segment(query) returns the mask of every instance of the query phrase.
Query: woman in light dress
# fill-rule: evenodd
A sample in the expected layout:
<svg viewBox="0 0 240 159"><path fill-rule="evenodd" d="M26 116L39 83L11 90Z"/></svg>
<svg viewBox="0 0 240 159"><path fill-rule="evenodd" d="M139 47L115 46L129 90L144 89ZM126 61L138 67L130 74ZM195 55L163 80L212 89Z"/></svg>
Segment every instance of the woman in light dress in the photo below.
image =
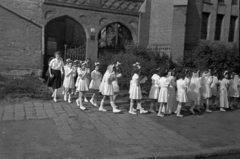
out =
<svg viewBox="0 0 240 159"><path fill-rule="evenodd" d="M213 81L213 79L211 75L211 70L207 71L205 71L203 72L201 80L202 84L202 96L205 102L206 106L206 112L210 113L212 112L209 107L210 98L212 97L211 88L212 87L210 87Z"/></svg>
<svg viewBox="0 0 240 159"><path fill-rule="evenodd" d="M86 92L86 91L90 90L88 89L87 80L86 74L87 76L87 71L85 67L86 65L86 63L84 62L81 64L82 68L78 68L78 71L77 69L79 79L78 79L76 84L77 88L77 92L79 92L79 97L76 101L78 107L79 106L81 110L86 110L86 107L83 106L82 101L83 101L82 99L84 96Z"/></svg>
<svg viewBox="0 0 240 159"><path fill-rule="evenodd" d="M74 90L75 84L75 83L74 79L76 75L76 71L73 67L73 63L70 59L66 62L68 62L68 66L66 67L65 68L65 76L63 84L64 90L65 88L64 93L64 101L67 101L67 99L70 104L71 102L71 95Z"/></svg>
<svg viewBox="0 0 240 159"><path fill-rule="evenodd" d="M220 94L219 98L220 106L220 111L224 112L226 108L229 108L228 97L228 90L227 90L229 86L228 73L228 71L226 71L223 73L223 77L219 80L220 86L219 92Z"/></svg>
<svg viewBox="0 0 240 159"><path fill-rule="evenodd" d="M162 70L160 75L161 77L159 81L160 89L158 100L158 101L160 104L159 110L157 116L162 117L164 117L164 113L162 113L162 112L163 106L166 111L166 108L168 100L168 94L169 82L167 78L166 78L168 74L168 71L164 70Z"/></svg>
<svg viewBox="0 0 240 159"><path fill-rule="evenodd" d="M187 94L188 94L188 101L189 101L191 105L190 111L192 114L196 114L195 113L194 109L196 109L200 112L201 112L200 109L200 101L201 97L200 92L200 87L201 87L199 79L199 71L199 70L192 73L192 77L190 81L190 83Z"/></svg>
<svg viewBox="0 0 240 159"><path fill-rule="evenodd" d="M170 71L169 75L167 79L168 79L170 86L169 84L168 93L169 95L167 105L165 112L167 114L171 114L175 112L177 108L176 92L176 82L175 73L175 69L171 71Z"/></svg>
<svg viewBox="0 0 240 159"><path fill-rule="evenodd" d="M216 98L219 97L218 87L219 83L218 76L217 78L216 72L217 74L216 70L215 70L212 75L213 83L212 81L211 87L212 99L211 97L212 103L212 108L216 108L217 107L215 103L216 102Z"/></svg>
<svg viewBox="0 0 240 159"><path fill-rule="evenodd" d="M239 98L238 84L239 79L238 75L234 72L231 73L231 78L229 82L228 94L230 103L229 105L230 109L234 109L234 105L236 105L237 99L238 98Z"/></svg>
<svg viewBox="0 0 240 159"><path fill-rule="evenodd" d="M93 95L90 101L92 104L93 105L97 107L98 107L96 99L96 95L98 94L100 85L101 83L102 78L102 74L99 71L99 67L100 63L98 62L96 62L95 65L95 70L92 71L91 76L92 79L90 83L89 88L90 89L94 91L93 94Z"/></svg>
<svg viewBox="0 0 240 159"><path fill-rule="evenodd" d="M119 113L122 111L118 109L117 109L113 99L114 93L113 84L111 83L115 80L115 76L113 71L114 67L114 65L112 64L110 65L109 65L103 77L102 81L100 85L99 91L102 93L103 97L103 99L101 101L100 108L99 106L99 111L105 112L108 110L104 109L104 105L105 99L108 95L110 98L110 104L113 110L113 113Z"/></svg>
<svg viewBox="0 0 240 159"><path fill-rule="evenodd" d="M138 102L137 103L137 108L140 109L140 114L144 114L148 112L149 111L144 110L142 107L141 102L142 96L141 92L141 88L140 84L145 82L147 80L141 80L140 82L140 71L141 67L139 63L137 61L134 65L133 63L133 74L132 79L130 83L130 88L129 92L130 96L129 95L130 100L130 104L129 113L134 115L138 114L136 113L136 109L133 108L134 104L134 101Z"/></svg>
<svg viewBox="0 0 240 159"><path fill-rule="evenodd" d="M154 113L158 111L157 101L158 99L160 89L158 88L160 87L159 82L160 78L159 73L160 73L160 69L159 67L156 71L156 73L151 77L152 81L152 85L149 93L149 97L151 100L151 102L149 112ZM155 111L154 109L155 107Z"/></svg>
<svg viewBox="0 0 240 159"><path fill-rule="evenodd" d="M118 61L115 65L114 70L114 74L116 78L115 79L112 83L113 84L114 94L113 99L115 103L115 101L116 99L118 94L120 91L118 82L118 78L122 77L122 75L119 71L119 66L122 64L119 62Z"/></svg>
<svg viewBox="0 0 240 159"><path fill-rule="evenodd" d="M177 98L178 104L176 112L175 112L177 117L183 118L182 117L184 116L181 114L181 110L188 101L187 92L188 87L188 83L186 82L189 82L185 80L184 77L185 76L183 72L179 72L178 77L179 78L176 83L177 87Z"/></svg>
<svg viewBox="0 0 240 159"><path fill-rule="evenodd" d="M184 79L186 83L187 87L187 91L189 89L191 74L190 76L190 72L188 68L186 68L183 73L184 73ZM185 103L184 106L181 107L181 110L184 111L188 111L185 107ZM188 92L186 92L187 94L187 96L189 96ZM175 113L176 115L176 112Z"/></svg>

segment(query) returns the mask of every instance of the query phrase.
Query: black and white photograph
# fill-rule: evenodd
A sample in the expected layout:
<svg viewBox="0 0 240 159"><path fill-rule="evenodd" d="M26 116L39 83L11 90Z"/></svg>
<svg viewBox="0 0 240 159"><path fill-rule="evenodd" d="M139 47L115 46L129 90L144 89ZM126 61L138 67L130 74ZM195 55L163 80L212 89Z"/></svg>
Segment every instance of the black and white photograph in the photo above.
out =
<svg viewBox="0 0 240 159"><path fill-rule="evenodd" d="M239 16L240 0L0 0L0 159L240 159L240 64L239 41Z"/></svg>

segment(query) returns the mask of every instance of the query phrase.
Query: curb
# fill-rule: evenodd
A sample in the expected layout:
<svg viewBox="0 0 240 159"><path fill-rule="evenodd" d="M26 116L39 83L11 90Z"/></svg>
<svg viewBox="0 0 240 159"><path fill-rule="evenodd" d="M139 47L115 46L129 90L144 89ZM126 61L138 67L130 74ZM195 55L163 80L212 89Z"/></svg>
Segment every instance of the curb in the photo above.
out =
<svg viewBox="0 0 240 159"><path fill-rule="evenodd" d="M100 158L103 159L198 159L211 157L216 156L231 155L236 154L240 154L240 146L229 146L225 147L220 147L205 149L188 152L179 151L175 152L159 152L147 153L134 155L124 156L112 157Z"/></svg>

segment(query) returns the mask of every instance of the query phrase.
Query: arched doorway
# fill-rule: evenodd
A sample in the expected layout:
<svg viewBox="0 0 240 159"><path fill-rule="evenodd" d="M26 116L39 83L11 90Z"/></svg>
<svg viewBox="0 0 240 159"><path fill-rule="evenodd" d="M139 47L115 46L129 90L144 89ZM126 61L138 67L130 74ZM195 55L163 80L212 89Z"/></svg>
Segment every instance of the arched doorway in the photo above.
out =
<svg viewBox="0 0 240 159"><path fill-rule="evenodd" d="M119 23L115 22L117 23L112 23L102 28L98 36L98 56L102 54L107 52L116 53L123 51L124 51L124 44L125 46L126 42L129 42L133 40L131 33L131 31L125 26L120 23Z"/></svg>
<svg viewBox="0 0 240 159"><path fill-rule="evenodd" d="M49 21L45 27L45 46L44 67L44 76L48 68L48 63L50 58L55 56L54 55L55 51L60 51L64 62L66 58L72 58L72 60L78 59L80 60L84 60L86 55L85 46L86 39L86 35L84 29L78 22L71 18L67 16L62 16L64 17L59 17Z"/></svg>

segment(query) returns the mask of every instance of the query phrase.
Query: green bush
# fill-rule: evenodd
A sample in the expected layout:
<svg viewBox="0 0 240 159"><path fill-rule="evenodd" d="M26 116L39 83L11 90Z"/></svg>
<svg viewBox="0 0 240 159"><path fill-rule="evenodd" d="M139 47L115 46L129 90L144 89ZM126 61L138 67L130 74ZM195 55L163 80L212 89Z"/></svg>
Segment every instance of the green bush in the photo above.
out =
<svg viewBox="0 0 240 159"><path fill-rule="evenodd" d="M195 68L202 70L210 69L213 70L217 70L218 73L222 73L225 70L234 71L240 73L239 52L239 48L235 45L227 45L219 43L215 43L201 42L192 52L192 57L186 57L184 64L186 67L190 67Z"/></svg>
<svg viewBox="0 0 240 159"><path fill-rule="evenodd" d="M21 97L19 98L26 97L42 99L49 99L51 96L51 92L47 86L37 77L31 75L27 75L22 78L16 78L10 79L8 83L6 84L5 93L7 95L9 95L13 97Z"/></svg>
<svg viewBox="0 0 240 159"><path fill-rule="evenodd" d="M121 89L125 89L125 90L129 89L130 81L132 77L132 73L133 65L136 61L140 63L142 68L141 70L142 76L146 76L148 77L148 81L144 84L143 83L142 88L143 92L149 92L151 85L151 77L155 72L158 67L164 68L165 69L169 69L169 68L171 64L169 57L166 55L161 55L158 53L149 52L144 48L138 46L131 43L125 45L125 52L118 53L112 54L108 52L105 53L100 56L99 61L101 63L101 67L100 72L103 73L106 71L108 65L112 63L116 63L118 61L123 64L120 66L123 77L119 79L119 84Z"/></svg>

